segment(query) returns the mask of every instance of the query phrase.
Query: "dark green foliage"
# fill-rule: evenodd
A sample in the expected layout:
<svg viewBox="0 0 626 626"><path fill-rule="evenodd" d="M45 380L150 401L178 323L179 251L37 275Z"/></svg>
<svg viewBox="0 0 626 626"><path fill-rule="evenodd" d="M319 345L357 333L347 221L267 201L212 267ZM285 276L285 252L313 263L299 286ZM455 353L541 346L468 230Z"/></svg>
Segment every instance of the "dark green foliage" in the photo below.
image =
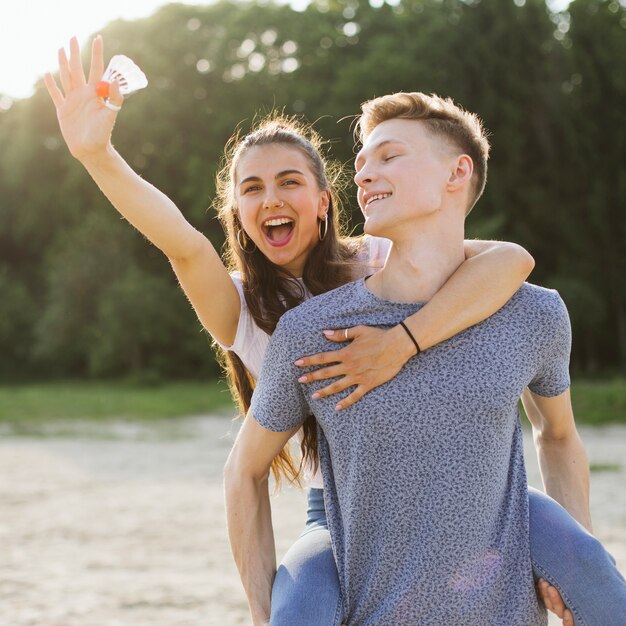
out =
<svg viewBox="0 0 626 626"><path fill-rule="evenodd" d="M209 6L168 5L146 20L110 23L103 31L107 57L121 51L135 59L149 77L150 87L129 99L113 133L117 149L140 174L170 195L189 220L219 248L224 237L213 213L208 211L223 145L239 124L245 131L256 114L276 108L306 116L332 144L332 156L346 163L354 156L350 122L363 100L397 90L435 91L450 96L481 115L491 132L493 147L487 191L467 222L469 236L510 239L527 247L538 260L533 281L559 289L570 308L574 332L573 369L584 374L626 370L626 124L626 10L616 0L574 0L566 14L551 15L542 0L405 0L378 8L359 0L317 0L301 13L286 6L220 2ZM34 96L0 113L0 376L3 380L51 376L201 376L217 373L206 337L180 291L165 259L120 219L61 141L51 102L41 85ZM353 203L353 225L361 221Z"/></svg>

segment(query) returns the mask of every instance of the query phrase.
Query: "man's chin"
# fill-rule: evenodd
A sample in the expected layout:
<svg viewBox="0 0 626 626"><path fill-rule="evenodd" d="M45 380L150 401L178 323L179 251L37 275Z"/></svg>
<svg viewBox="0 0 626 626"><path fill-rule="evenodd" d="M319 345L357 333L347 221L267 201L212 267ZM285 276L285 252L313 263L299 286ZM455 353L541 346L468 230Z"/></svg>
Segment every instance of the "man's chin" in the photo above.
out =
<svg viewBox="0 0 626 626"><path fill-rule="evenodd" d="M384 224L377 224L374 220L370 219L366 219L363 228L365 234L375 237L388 238L390 237L386 233L387 230L384 226Z"/></svg>

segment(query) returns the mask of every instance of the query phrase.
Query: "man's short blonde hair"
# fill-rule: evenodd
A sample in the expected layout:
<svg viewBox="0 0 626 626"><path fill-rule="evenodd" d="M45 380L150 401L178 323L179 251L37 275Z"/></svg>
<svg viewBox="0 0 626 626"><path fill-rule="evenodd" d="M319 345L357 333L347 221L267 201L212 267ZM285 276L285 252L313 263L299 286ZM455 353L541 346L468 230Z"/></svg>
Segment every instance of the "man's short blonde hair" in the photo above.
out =
<svg viewBox="0 0 626 626"><path fill-rule="evenodd" d="M480 119L476 114L468 112L453 102L452 98L443 98L434 94L429 95L419 92L400 92L369 100L361 105L362 113L358 119L356 129L360 142L364 143L371 132L382 122L393 119L404 119L424 121L432 134L446 139L450 145L472 158L474 167L472 178L473 191L465 214L469 213L484 191L487 177L487 164L490 148L486 132Z"/></svg>

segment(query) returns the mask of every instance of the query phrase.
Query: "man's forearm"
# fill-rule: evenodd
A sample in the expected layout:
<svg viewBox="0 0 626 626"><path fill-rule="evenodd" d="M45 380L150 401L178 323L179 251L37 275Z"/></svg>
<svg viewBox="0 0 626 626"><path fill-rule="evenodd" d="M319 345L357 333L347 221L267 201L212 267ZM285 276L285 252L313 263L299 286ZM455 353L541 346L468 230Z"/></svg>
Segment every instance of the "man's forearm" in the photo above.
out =
<svg viewBox="0 0 626 626"><path fill-rule="evenodd" d="M565 437L553 439L536 435L535 440L541 473L546 493L557 501L578 521L592 533L591 519L589 505L589 465L587 455L578 433L574 431Z"/></svg>
<svg viewBox="0 0 626 626"><path fill-rule="evenodd" d="M275 550L267 478L258 481L251 478L234 477L227 472L225 476L225 489L228 529L232 551L247 597L254 626L261 626L269 623L271 591L276 568Z"/></svg>

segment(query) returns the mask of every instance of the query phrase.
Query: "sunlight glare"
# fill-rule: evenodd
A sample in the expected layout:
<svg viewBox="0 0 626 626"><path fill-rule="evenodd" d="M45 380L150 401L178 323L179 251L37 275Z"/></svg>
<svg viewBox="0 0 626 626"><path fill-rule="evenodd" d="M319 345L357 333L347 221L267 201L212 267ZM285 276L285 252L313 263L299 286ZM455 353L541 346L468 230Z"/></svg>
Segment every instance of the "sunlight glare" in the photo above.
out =
<svg viewBox="0 0 626 626"><path fill-rule="evenodd" d="M91 37L111 21L119 18L131 20L152 15L161 5L168 4L167 0L108 0L94 3L83 0L24 0L20 2L8 0L0 5L0 23L3 27L0 39L0 55L3 60L0 75L0 94L14 98L22 98L31 96L36 82L46 71L57 71L57 50L62 46L68 48L69 40L73 35L77 36L82 47L89 43ZM203 4L207 3L186 1L185 4Z"/></svg>

